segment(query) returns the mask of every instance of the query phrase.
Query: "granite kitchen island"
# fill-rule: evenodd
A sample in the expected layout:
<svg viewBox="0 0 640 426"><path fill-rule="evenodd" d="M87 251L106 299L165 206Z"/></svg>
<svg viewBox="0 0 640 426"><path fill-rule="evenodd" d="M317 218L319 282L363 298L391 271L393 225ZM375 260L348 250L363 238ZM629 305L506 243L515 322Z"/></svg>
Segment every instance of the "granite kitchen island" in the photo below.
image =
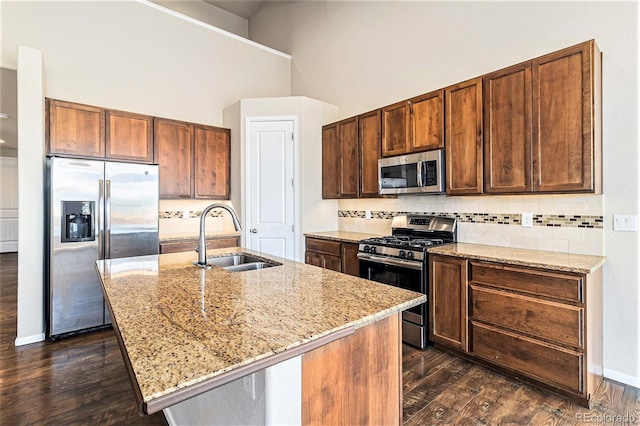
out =
<svg viewBox="0 0 640 426"><path fill-rule="evenodd" d="M113 324L141 413L147 415L164 409L169 422L246 423L373 423L396 424L401 422L401 311L427 301L424 295L300 263L262 254L241 248L208 250L208 258L235 253L247 253L281 265L257 270L235 272L216 267L206 270L194 266L195 253L179 253L97 261L96 265L113 319ZM246 417L233 417L236 412Z"/></svg>

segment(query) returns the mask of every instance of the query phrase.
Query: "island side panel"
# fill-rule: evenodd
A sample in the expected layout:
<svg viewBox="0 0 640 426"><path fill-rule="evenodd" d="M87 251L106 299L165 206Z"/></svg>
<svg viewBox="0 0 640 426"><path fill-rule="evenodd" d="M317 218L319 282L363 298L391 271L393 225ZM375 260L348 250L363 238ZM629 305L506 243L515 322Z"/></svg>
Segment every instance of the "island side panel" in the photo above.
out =
<svg viewBox="0 0 640 426"><path fill-rule="evenodd" d="M354 334L333 342L306 354L302 358L302 425L345 424L375 424L396 425L402 423L402 408L401 323L400 312L358 329Z"/></svg>

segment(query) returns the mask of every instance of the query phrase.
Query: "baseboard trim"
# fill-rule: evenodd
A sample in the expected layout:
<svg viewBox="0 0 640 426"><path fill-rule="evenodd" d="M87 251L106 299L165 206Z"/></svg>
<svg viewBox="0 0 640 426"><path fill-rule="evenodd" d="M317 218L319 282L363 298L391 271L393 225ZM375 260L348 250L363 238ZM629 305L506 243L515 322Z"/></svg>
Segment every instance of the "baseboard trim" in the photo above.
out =
<svg viewBox="0 0 640 426"><path fill-rule="evenodd" d="M15 339L15 346L21 346L34 343L40 342L45 340L45 336L44 332L39 334L30 336L21 337Z"/></svg>
<svg viewBox="0 0 640 426"><path fill-rule="evenodd" d="M640 388L640 378L636 377L623 373L613 370L607 369L603 369L603 374L605 378L609 379L626 384L632 386L636 388Z"/></svg>

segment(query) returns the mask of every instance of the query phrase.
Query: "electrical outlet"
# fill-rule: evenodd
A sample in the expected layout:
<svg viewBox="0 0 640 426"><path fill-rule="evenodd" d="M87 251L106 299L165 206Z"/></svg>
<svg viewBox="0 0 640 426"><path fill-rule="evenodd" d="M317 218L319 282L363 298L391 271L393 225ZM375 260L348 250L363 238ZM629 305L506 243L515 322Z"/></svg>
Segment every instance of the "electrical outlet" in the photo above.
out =
<svg viewBox="0 0 640 426"><path fill-rule="evenodd" d="M522 227L533 227L533 214L531 213L522 213L521 217L521 221Z"/></svg>
<svg viewBox="0 0 640 426"><path fill-rule="evenodd" d="M372 219L372 214L371 210L365 210L365 219L369 220Z"/></svg>
<svg viewBox="0 0 640 426"><path fill-rule="evenodd" d="M614 215L614 231L637 232L638 230L638 215Z"/></svg>
<svg viewBox="0 0 640 426"><path fill-rule="evenodd" d="M242 380L243 386L243 390L254 400L256 399L255 378L255 373L243 377Z"/></svg>
<svg viewBox="0 0 640 426"><path fill-rule="evenodd" d="M190 217L190 211L186 210L183 210L182 215L182 219L189 219Z"/></svg>

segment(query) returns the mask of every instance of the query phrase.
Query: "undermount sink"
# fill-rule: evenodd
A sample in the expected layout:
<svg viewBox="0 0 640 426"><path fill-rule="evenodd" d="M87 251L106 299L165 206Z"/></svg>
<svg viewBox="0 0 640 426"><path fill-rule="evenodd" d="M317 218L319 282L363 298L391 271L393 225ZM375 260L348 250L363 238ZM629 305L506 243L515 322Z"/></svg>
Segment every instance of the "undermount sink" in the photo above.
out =
<svg viewBox="0 0 640 426"><path fill-rule="evenodd" d="M231 272L237 272L262 269L280 265L282 264L246 254L233 254L231 255L208 258L206 262L210 265L220 267Z"/></svg>

